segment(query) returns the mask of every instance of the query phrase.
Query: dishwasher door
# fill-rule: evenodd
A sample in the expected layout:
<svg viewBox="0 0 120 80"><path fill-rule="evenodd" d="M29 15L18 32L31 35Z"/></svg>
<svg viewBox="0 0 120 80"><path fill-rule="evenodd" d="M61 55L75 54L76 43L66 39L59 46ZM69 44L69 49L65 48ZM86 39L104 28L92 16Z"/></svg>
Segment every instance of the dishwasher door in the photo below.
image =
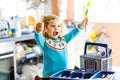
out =
<svg viewBox="0 0 120 80"><path fill-rule="evenodd" d="M7 42L5 43L0 43L0 80L15 80L14 73L14 46L12 42Z"/></svg>

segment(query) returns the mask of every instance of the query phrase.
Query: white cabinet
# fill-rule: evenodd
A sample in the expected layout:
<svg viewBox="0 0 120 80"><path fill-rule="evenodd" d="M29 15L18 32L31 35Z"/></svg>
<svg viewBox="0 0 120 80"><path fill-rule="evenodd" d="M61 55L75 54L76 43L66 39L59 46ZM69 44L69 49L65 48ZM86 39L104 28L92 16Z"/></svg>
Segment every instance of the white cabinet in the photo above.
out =
<svg viewBox="0 0 120 80"><path fill-rule="evenodd" d="M20 73L18 72L22 70L19 70L25 65L29 65L33 64L36 65L38 63L42 63L42 57L43 56L39 55L37 57L32 54L33 55L29 55L29 59L27 56L27 59L25 55L23 58L23 56L18 59L17 59L16 55L17 56L16 50L17 52L16 48L16 44L19 43L25 43L29 45L27 46L30 46L37 45L34 39L34 34L25 34L19 37L14 37L8 38L0 39L0 60L1 62L4 58L4 60L8 60L9 56L10 58L12 62L12 66L14 67L14 74L13 72L15 79L16 80L22 80L20 79L21 78L17 79L20 74L22 74L22 72ZM3 56L3 54L7 54L5 55L6 57ZM32 58L35 57L37 58ZM21 64L20 62L21 59ZM12 54L11 52L12 50ZM8 54L9 52L10 54ZM10 56L8 55L12 55ZM22 62L23 60L23 64ZM12 60L11 58L12 57Z"/></svg>
<svg viewBox="0 0 120 80"><path fill-rule="evenodd" d="M14 44L11 40L11 42L6 42L0 43L0 79L3 80L9 80L9 79L13 80L14 76L13 78L14 75L14 71L13 73L14 69L13 71L14 63Z"/></svg>

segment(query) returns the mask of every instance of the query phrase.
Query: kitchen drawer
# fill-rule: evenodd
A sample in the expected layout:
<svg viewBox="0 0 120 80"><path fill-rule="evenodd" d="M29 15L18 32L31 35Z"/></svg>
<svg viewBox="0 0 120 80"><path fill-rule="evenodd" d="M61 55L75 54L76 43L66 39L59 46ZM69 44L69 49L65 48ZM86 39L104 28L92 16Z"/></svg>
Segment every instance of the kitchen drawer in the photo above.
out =
<svg viewBox="0 0 120 80"><path fill-rule="evenodd" d="M10 41L12 42L6 42L0 43L0 54L6 53L14 51L14 42Z"/></svg>

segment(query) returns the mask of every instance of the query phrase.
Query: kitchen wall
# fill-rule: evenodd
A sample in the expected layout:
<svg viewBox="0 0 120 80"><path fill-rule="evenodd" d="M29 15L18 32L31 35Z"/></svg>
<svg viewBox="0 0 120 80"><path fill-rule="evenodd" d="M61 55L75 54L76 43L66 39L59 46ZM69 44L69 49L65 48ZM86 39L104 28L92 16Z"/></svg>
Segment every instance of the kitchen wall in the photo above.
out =
<svg viewBox="0 0 120 80"><path fill-rule="evenodd" d="M74 19L74 6L73 8L74 4L74 0L66 0L68 1L67 4L67 9L66 14L67 12L67 19L64 20L66 21L73 21ZM58 5L56 4L58 4L57 0L52 0L52 13L58 15L59 15L58 10Z"/></svg>
<svg viewBox="0 0 120 80"><path fill-rule="evenodd" d="M106 33L109 35L110 39L109 46L112 50L112 51L113 65L118 66L120 66L120 56L119 58L120 54L120 50L119 52L120 46L120 35L119 37L120 31L120 23L95 23L94 25L94 29L97 33L98 32L100 28L104 26L106 30Z"/></svg>
<svg viewBox="0 0 120 80"><path fill-rule="evenodd" d="M52 10L51 4L51 0L44 0L47 2L41 2L41 0L0 0L0 16L6 19L9 19L9 17L14 16L21 16L22 17L27 15L31 15L35 17L35 19L39 20L40 19L42 15L50 14L52 12L51 8Z"/></svg>
<svg viewBox="0 0 120 80"><path fill-rule="evenodd" d="M106 30L107 33L110 37L110 41L109 45L112 50L113 50L112 54L113 60L113 65L117 65L120 66L120 57L119 59L120 51L119 53L120 45L119 47L120 41L119 43L120 39L119 37L120 31L120 23L108 23L110 22L104 23L97 23L99 22L95 23L94 21L94 28L96 32L103 26L107 29ZM18 14L21 15L25 15L27 7L27 3L26 1L28 0L0 0L0 11L3 11L0 14L4 16L9 16ZM47 3L42 3L40 4L39 9L36 9L41 13L39 13L40 15L52 13L58 15L59 15L58 10L57 0L46 0L49 2ZM70 47L70 50L72 50L71 53L78 53L77 55L75 55L71 54L72 57L68 58L73 62L71 64L68 65L72 65L72 66L76 64L79 64L79 60L78 60L79 51L82 51L79 49L83 49L83 47L80 48L80 46L84 46L83 45L82 41L84 40L84 36L83 39L80 39L81 35L79 35L79 37L74 40L77 41L75 42L73 40L70 45L74 45ZM67 17L66 21L73 21L74 19L74 0L68 0L67 7L68 5L67 10ZM77 46L76 47L76 43L77 42L80 44L82 44ZM73 48L77 49L78 50L74 50ZM84 51L80 52L82 54L83 52ZM76 63L74 63L75 60ZM16 6L18 7L15 7Z"/></svg>
<svg viewBox="0 0 120 80"><path fill-rule="evenodd" d="M115 20L113 24L113 22L102 22L104 23L98 22L94 22L94 27L93 27L95 31L95 32L99 32L100 28L104 26L106 28L106 32L110 37L110 41L109 46L112 50L112 54L113 62L112 64L115 66L120 66L120 58L119 57L120 53L119 48L120 50L120 36L119 38L120 30L120 24L118 20L115 24ZM68 0L68 6L67 13L67 17L66 21L73 21L74 19L74 3L73 5L74 1L75 0ZM57 0L52 0L52 13L58 15L57 2ZM73 49L73 53L76 53L74 51L76 51L76 50L79 51L80 49L80 48L77 48L74 50ZM116 2L114 2L113 1L113 0L111 0L112 2L111 2L110 2L112 6L112 3L113 2L113 5L114 4L117 2L117 0L115 0ZM111 19L113 19L113 20L109 20L112 21L114 20L114 17L115 16L114 14ZM76 60L78 57L76 59L77 54L76 57L75 55L71 55L73 56L72 59L74 56ZM77 60L76 64L77 63L78 65L79 62L78 61L80 60ZM72 42L74 43L70 43L74 45L76 43ZM75 46L71 47L74 48L75 48L76 44ZM78 45L79 47L81 46L79 45ZM73 61L75 61L74 58ZM84 48L81 48L81 50L82 49ZM116 16L115 18L117 18ZM73 64L75 64L74 62Z"/></svg>

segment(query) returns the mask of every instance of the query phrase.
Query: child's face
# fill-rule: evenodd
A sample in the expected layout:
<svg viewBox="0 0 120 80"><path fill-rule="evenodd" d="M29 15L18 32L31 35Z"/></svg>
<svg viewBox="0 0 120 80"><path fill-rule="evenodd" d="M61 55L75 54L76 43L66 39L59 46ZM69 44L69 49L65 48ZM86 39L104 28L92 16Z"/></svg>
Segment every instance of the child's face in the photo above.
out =
<svg viewBox="0 0 120 80"><path fill-rule="evenodd" d="M58 38L60 35L62 31L62 28L60 24L61 24L61 22L57 20L50 20L48 25L47 28L47 35L51 38Z"/></svg>

